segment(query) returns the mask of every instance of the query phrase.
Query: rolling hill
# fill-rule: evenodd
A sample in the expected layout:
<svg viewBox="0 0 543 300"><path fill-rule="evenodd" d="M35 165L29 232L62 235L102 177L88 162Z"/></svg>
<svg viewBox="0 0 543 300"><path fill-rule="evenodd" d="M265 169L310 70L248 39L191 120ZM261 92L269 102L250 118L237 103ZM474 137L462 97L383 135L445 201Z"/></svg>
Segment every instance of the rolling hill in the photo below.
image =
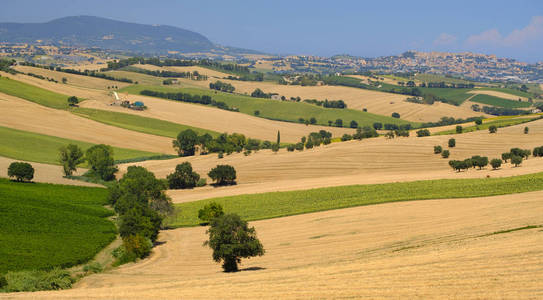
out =
<svg viewBox="0 0 543 300"><path fill-rule="evenodd" d="M224 47L216 45L203 35L195 32L171 26L159 25L148 25L125 22L91 16L70 16L43 23L0 23L0 41L12 43L36 43L59 46L98 47L105 49L144 53L164 54L170 51L195 52L215 50L230 51L241 51L239 49ZM255 52L249 50L245 52Z"/></svg>

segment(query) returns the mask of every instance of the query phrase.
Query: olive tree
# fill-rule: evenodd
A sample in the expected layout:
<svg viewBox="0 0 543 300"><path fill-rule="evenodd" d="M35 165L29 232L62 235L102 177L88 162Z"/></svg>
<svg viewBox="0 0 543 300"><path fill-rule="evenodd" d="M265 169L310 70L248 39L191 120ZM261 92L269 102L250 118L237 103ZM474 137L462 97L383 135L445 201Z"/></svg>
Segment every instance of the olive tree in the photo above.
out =
<svg viewBox="0 0 543 300"><path fill-rule="evenodd" d="M451 148L455 147L456 145L456 140L454 138L450 138L448 141L448 147Z"/></svg>
<svg viewBox="0 0 543 300"><path fill-rule="evenodd" d="M205 232L209 234L209 240L205 241L203 246L208 246L213 250L212 257L215 262L222 262L222 267L225 272L234 272L238 271L238 264L241 263L241 259L264 255L265 251L262 244L258 239L254 227L249 227L246 221L242 220L237 214L226 214L211 220L210 224L210 228Z"/></svg>
<svg viewBox="0 0 543 300"><path fill-rule="evenodd" d="M511 163L515 165L515 167L517 167L522 163L523 159L521 156L513 155L511 158Z"/></svg>
<svg viewBox="0 0 543 300"><path fill-rule="evenodd" d="M493 169L497 169L501 167L502 163L502 160L498 158L497 158L490 160L490 165L491 165Z"/></svg>

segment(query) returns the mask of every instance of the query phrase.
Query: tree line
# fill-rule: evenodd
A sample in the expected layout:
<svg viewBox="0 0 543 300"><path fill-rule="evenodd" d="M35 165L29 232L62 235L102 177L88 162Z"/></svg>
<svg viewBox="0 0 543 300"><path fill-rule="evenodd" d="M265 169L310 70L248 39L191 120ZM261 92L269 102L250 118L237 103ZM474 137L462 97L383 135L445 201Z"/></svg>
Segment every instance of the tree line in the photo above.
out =
<svg viewBox="0 0 543 300"><path fill-rule="evenodd" d="M185 78L193 80L206 80L208 79L207 75L200 75L197 71L189 72L191 71L184 72L180 72L165 70L150 70L134 67L130 67L129 71L153 76L157 77L176 78Z"/></svg>
<svg viewBox="0 0 543 300"><path fill-rule="evenodd" d="M211 96L207 95L193 95L188 93L184 93L178 92L179 93L169 92L162 92L150 90L139 91L141 95L161 98L190 103L196 103L200 104L213 106L222 109L230 111L238 112L239 110L238 108L230 107L223 101L218 101L214 100Z"/></svg>
<svg viewBox="0 0 543 300"><path fill-rule="evenodd" d="M224 92L231 93L235 90L235 87L232 85L231 84L220 81L215 81L217 82L211 83L209 85L210 89L212 89Z"/></svg>
<svg viewBox="0 0 543 300"><path fill-rule="evenodd" d="M35 67L61 72L78 75L94 77L114 81L129 83L135 83L131 79L125 78L119 78L108 75L104 73L98 72L94 70L85 70L81 71L73 69L63 68L59 67L49 66L40 65L28 62L22 62L21 65Z"/></svg>

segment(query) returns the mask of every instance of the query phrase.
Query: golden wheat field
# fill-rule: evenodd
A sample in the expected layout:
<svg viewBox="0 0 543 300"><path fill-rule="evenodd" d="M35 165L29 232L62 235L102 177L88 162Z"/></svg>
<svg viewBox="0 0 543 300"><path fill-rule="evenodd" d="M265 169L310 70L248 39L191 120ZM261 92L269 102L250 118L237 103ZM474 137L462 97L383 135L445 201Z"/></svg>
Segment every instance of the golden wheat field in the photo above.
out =
<svg viewBox="0 0 543 300"><path fill-rule="evenodd" d="M341 142L298 152L287 152L284 148L276 154L268 150L262 150L248 156L238 153L219 159L216 154L179 158L171 160L138 162L119 166L122 172L130 165L138 165L146 167L160 177L164 177L174 171L176 165L184 161L190 161L195 171L204 176L213 167L218 164L231 164L238 172L238 185L220 188L206 187L187 190L174 190L169 192L175 203L222 196L277 191L296 190L329 186L409 181L444 178L468 178L499 177L539 172L543 169L543 158L529 158L518 168L506 163L500 170L493 170L489 167L482 170L472 170L458 173L453 171L448 164L449 159L464 159L476 155L488 156L489 159L501 157L501 153L507 152L514 147L529 149L543 145L543 119L528 123L499 129L497 134L490 134L485 130L457 135L399 138L388 140L383 137L358 141ZM433 151L434 145L440 145L451 152L450 158L444 159ZM451 137L456 139L456 148L447 148L447 142ZM522 134L525 126L530 126L530 134Z"/></svg>
<svg viewBox="0 0 543 300"><path fill-rule="evenodd" d="M0 100L3 100L0 106L0 112L3 116L0 120L0 126L6 127L48 135L100 144L101 143L108 144L112 146L139 150L158 153L165 153L174 154L175 152L171 145L171 138L162 137L133 131L93 121L89 119L78 116L66 111L49 108L24 100L15 97L0 93Z"/></svg>
<svg viewBox="0 0 543 300"><path fill-rule="evenodd" d="M446 298L469 299L513 298L534 299L543 297L543 233L541 227L498 234L494 233L543 223L540 212L543 208L542 191L522 194L479 198L414 201L345 209L253 222L260 238L267 251L265 256L242 261L241 272L230 274L222 273L219 265L211 261L211 251L201 246L206 237L204 227L186 228L162 231L159 238L162 244L156 247L152 255L143 261L82 279L74 289L61 291L12 294L7 298L66 299L145 299L149 298L172 299L186 298L195 299L256 299L343 298L399 298L442 299Z"/></svg>

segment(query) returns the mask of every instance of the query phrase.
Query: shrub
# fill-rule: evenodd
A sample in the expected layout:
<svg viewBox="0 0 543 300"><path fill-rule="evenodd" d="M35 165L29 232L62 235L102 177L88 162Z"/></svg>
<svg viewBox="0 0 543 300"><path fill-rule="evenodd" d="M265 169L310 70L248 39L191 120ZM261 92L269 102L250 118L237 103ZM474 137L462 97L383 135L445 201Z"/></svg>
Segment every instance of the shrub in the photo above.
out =
<svg viewBox="0 0 543 300"><path fill-rule="evenodd" d="M491 165L493 169L497 169L501 167L502 163L502 160L498 158L497 158L490 160L490 165Z"/></svg>
<svg viewBox="0 0 543 300"><path fill-rule="evenodd" d="M416 132L417 136L417 137L421 137L430 136L430 131L427 129L421 129Z"/></svg>
<svg viewBox="0 0 543 300"><path fill-rule="evenodd" d="M524 134L528 134L529 132L529 127L525 127L524 130Z"/></svg>
<svg viewBox="0 0 543 300"><path fill-rule="evenodd" d="M475 124L477 125L481 125L482 123L482 119L479 118L475 120Z"/></svg>
<svg viewBox="0 0 543 300"><path fill-rule="evenodd" d="M236 171L233 166L227 165L217 165L215 168L211 169L208 175L212 180L214 180L216 185L224 185L235 184L236 182Z"/></svg>
<svg viewBox="0 0 543 300"><path fill-rule="evenodd" d="M489 133L496 133L498 129L497 130L497 126L493 125L491 125L490 127L489 125L488 131L489 129Z"/></svg>
<svg viewBox="0 0 543 300"><path fill-rule="evenodd" d="M75 96L70 96L72 97L69 97L67 101L70 106L75 106L79 103L79 99Z"/></svg>
<svg viewBox="0 0 543 300"><path fill-rule="evenodd" d="M400 118L400 114L396 112L394 112L390 115L394 118Z"/></svg>
<svg viewBox="0 0 543 300"><path fill-rule="evenodd" d="M383 128L383 124L378 122L374 123L373 122L373 127L375 130L379 130Z"/></svg>
<svg viewBox="0 0 543 300"><path fill-rule="evenodd" d="M125 254L125 259L138 258L143 258L149 255L151 251L152 245L153 245L150 239L140 234L134 235L129 235L123 238L123 243Z"/></svg>
<svg viewBox="0 0 543 300"><path fill-rule="evenodd" d="M324 138L323 143L325 145L327 145L331 143L331 139L327 137L328 138Z"/></svg>
<svg viewBox="0 0 543 300"><path fill-rule="evenodd" d="M198 213L198 217L202 222L206 224L208 223L215 218L219 217L223 215L224 215L223 207L215 202L210 202L212 203L207 204L201 209L200 209Z"/></svg>
<svg viewBox="0 0 543 300"><path fill-rule="evenodd" d="M75 280L71 275L69 271L55 268L47 271L43 270L22 271L14 272L8 272L5 276L6 284L4 288L4 292L15 292L47 290L54 290L67 289L71 287Z"/></svg>
<svg viewBox="0 0 543 300"><path fill-rule="evenodd" d="M304 149L304 144L303 142L299 142L295 144L295 149L299 151L303 151Z"/></svg>
<svg viewBox="0 0 543 300"><path fill-rule="evenodd" d="M450 155L450 151L448 150L443 150L443 152L441 154L442 158L448 158Z"/></svg>
<svg viewBox="0 0 543 300"><path fill-rule="evenodd" d="M336 119L335 124L336 127L343 127L343 120L341 119Z"/></svg>
<svg viewBox="0 0 543 300"><path fill-rule="evenodd" d="M515 167L517 167L521 164L523 160L521 156L513 155L511 157L511 163L515 165Z"/></svg>
<svg viewBox="0 0 543 300"><path fill-rule="evenodd" d="M509 152L505 152L507 153L502 153L501 156L503 161L507 163L507 160L511 158L512 154Z"/></svg>
<svg viewBox="0 0 543 300"><path fill-rule="evenodd" d="M456 133L462 133L463 130L462 126L458 125L457 124L455 131L456 129Z"/></svg>
<svg viewBox="0 0 543 300"><path fill-rule="evenodd" d="M31 164L24 162L14 162L9 165L8 170L8 175L11 179L11 177L15 177L16 181L21 182L26 181L30 181L33 179L34 175L34 169Z"/></svg>
<svg viewBox="0 0 543 300"><path fill-rule="evenodd" d="M455 147L456 145L456 140L453 138L452 138L448 140L448 147L451 148Z"/></svg>
<svg viewBox="0 0 543 300"><path fill-rule="evenodd" d="M316 124L317 122L316 118L315 117L311 117L309 121L310 124Z"/></svg>
<svg viewBox="0 0 543 300"><path fill-rule="evenodd" d="M225 156L224 155L223 152L219 152L218 154L218 158L221 159Z"/></svg>
<svg viewBox="0 0 543 300"><path fill-rule="evenodd" d="M341 141L347 141L352 140L352 136L348 134L344 134L341 138Z"/></svg>
<svg viewBox="0 0 543 300"><path fill-rule="evenodd" d="M539 146L541 147L535 147L532 152L534 157L543 157L543 146Z"/></svg>
<svg viewBox="0 0 543 300"><path fill-rule="evenodd" d="M193 171L192 167L190 162L184 162L176 166L175 171L167 176L167 179L170 189L182 189L191 188L195 187L198 182L200 178L199 174Z"/></svg>
<svg viewBox="0 0 543 300"><path fill-rule="evenodd" d="M438 145L436 146L434 146L434 154L438 154L442 152L442 147Z"/></svg>
<svg viewBox="0 0 543 300"><path fill-rule="evenodd" d="M305 145L305 148L308 149L312 149L314 145L312 140L308 140Z"/></svg>
<svg viewBox="0 0 543 300"><path fill-rule="evenodd" d="M295 150L295 144L291 144L287 145L287 151L292 152Z"/></svg>
<svg viewBox="0 0 543 300"><path fill-rule="evenodd" d="M260 111L259 110L255 110L254 113L255 116L259 116L260 115Z"/></svg>
<svg viewBox="0 0 543 300"><path fill-rule="evenodd" d="M206 178L200 178L197 183L196 186L197 187L202 187L206 185L207 185L207 181Z"/></svg>
<svg viewBox="0 0 543 300"><path fill-rule="evenodd" d="M223 262L222 267L225 272L234 272L238 271L238 265L241 261L241 258L249 258L255 256L260 256L264 255L265 251L261 243L258 239L254 227L248 227L247 222L242 220L237 214L228 214L211 220L210 228L205 232L209 234L209 240L204 243L204 246L209 246L213 251L212 257L215 262Z"/></svg>
<svg viewBox="0 0 543 300"><path fill-rule="evenodd" d="M88 264L83 267L83 271L87 273L99 273L103 271L103 267L100 263L96 262L95 262Z"/></svg>
<svg viewBox="0 0 543 300"><path fill-rule="evenodd" d="M358 123L356 121L352 120L350 123L350 128L358 128Z"/></svg>

